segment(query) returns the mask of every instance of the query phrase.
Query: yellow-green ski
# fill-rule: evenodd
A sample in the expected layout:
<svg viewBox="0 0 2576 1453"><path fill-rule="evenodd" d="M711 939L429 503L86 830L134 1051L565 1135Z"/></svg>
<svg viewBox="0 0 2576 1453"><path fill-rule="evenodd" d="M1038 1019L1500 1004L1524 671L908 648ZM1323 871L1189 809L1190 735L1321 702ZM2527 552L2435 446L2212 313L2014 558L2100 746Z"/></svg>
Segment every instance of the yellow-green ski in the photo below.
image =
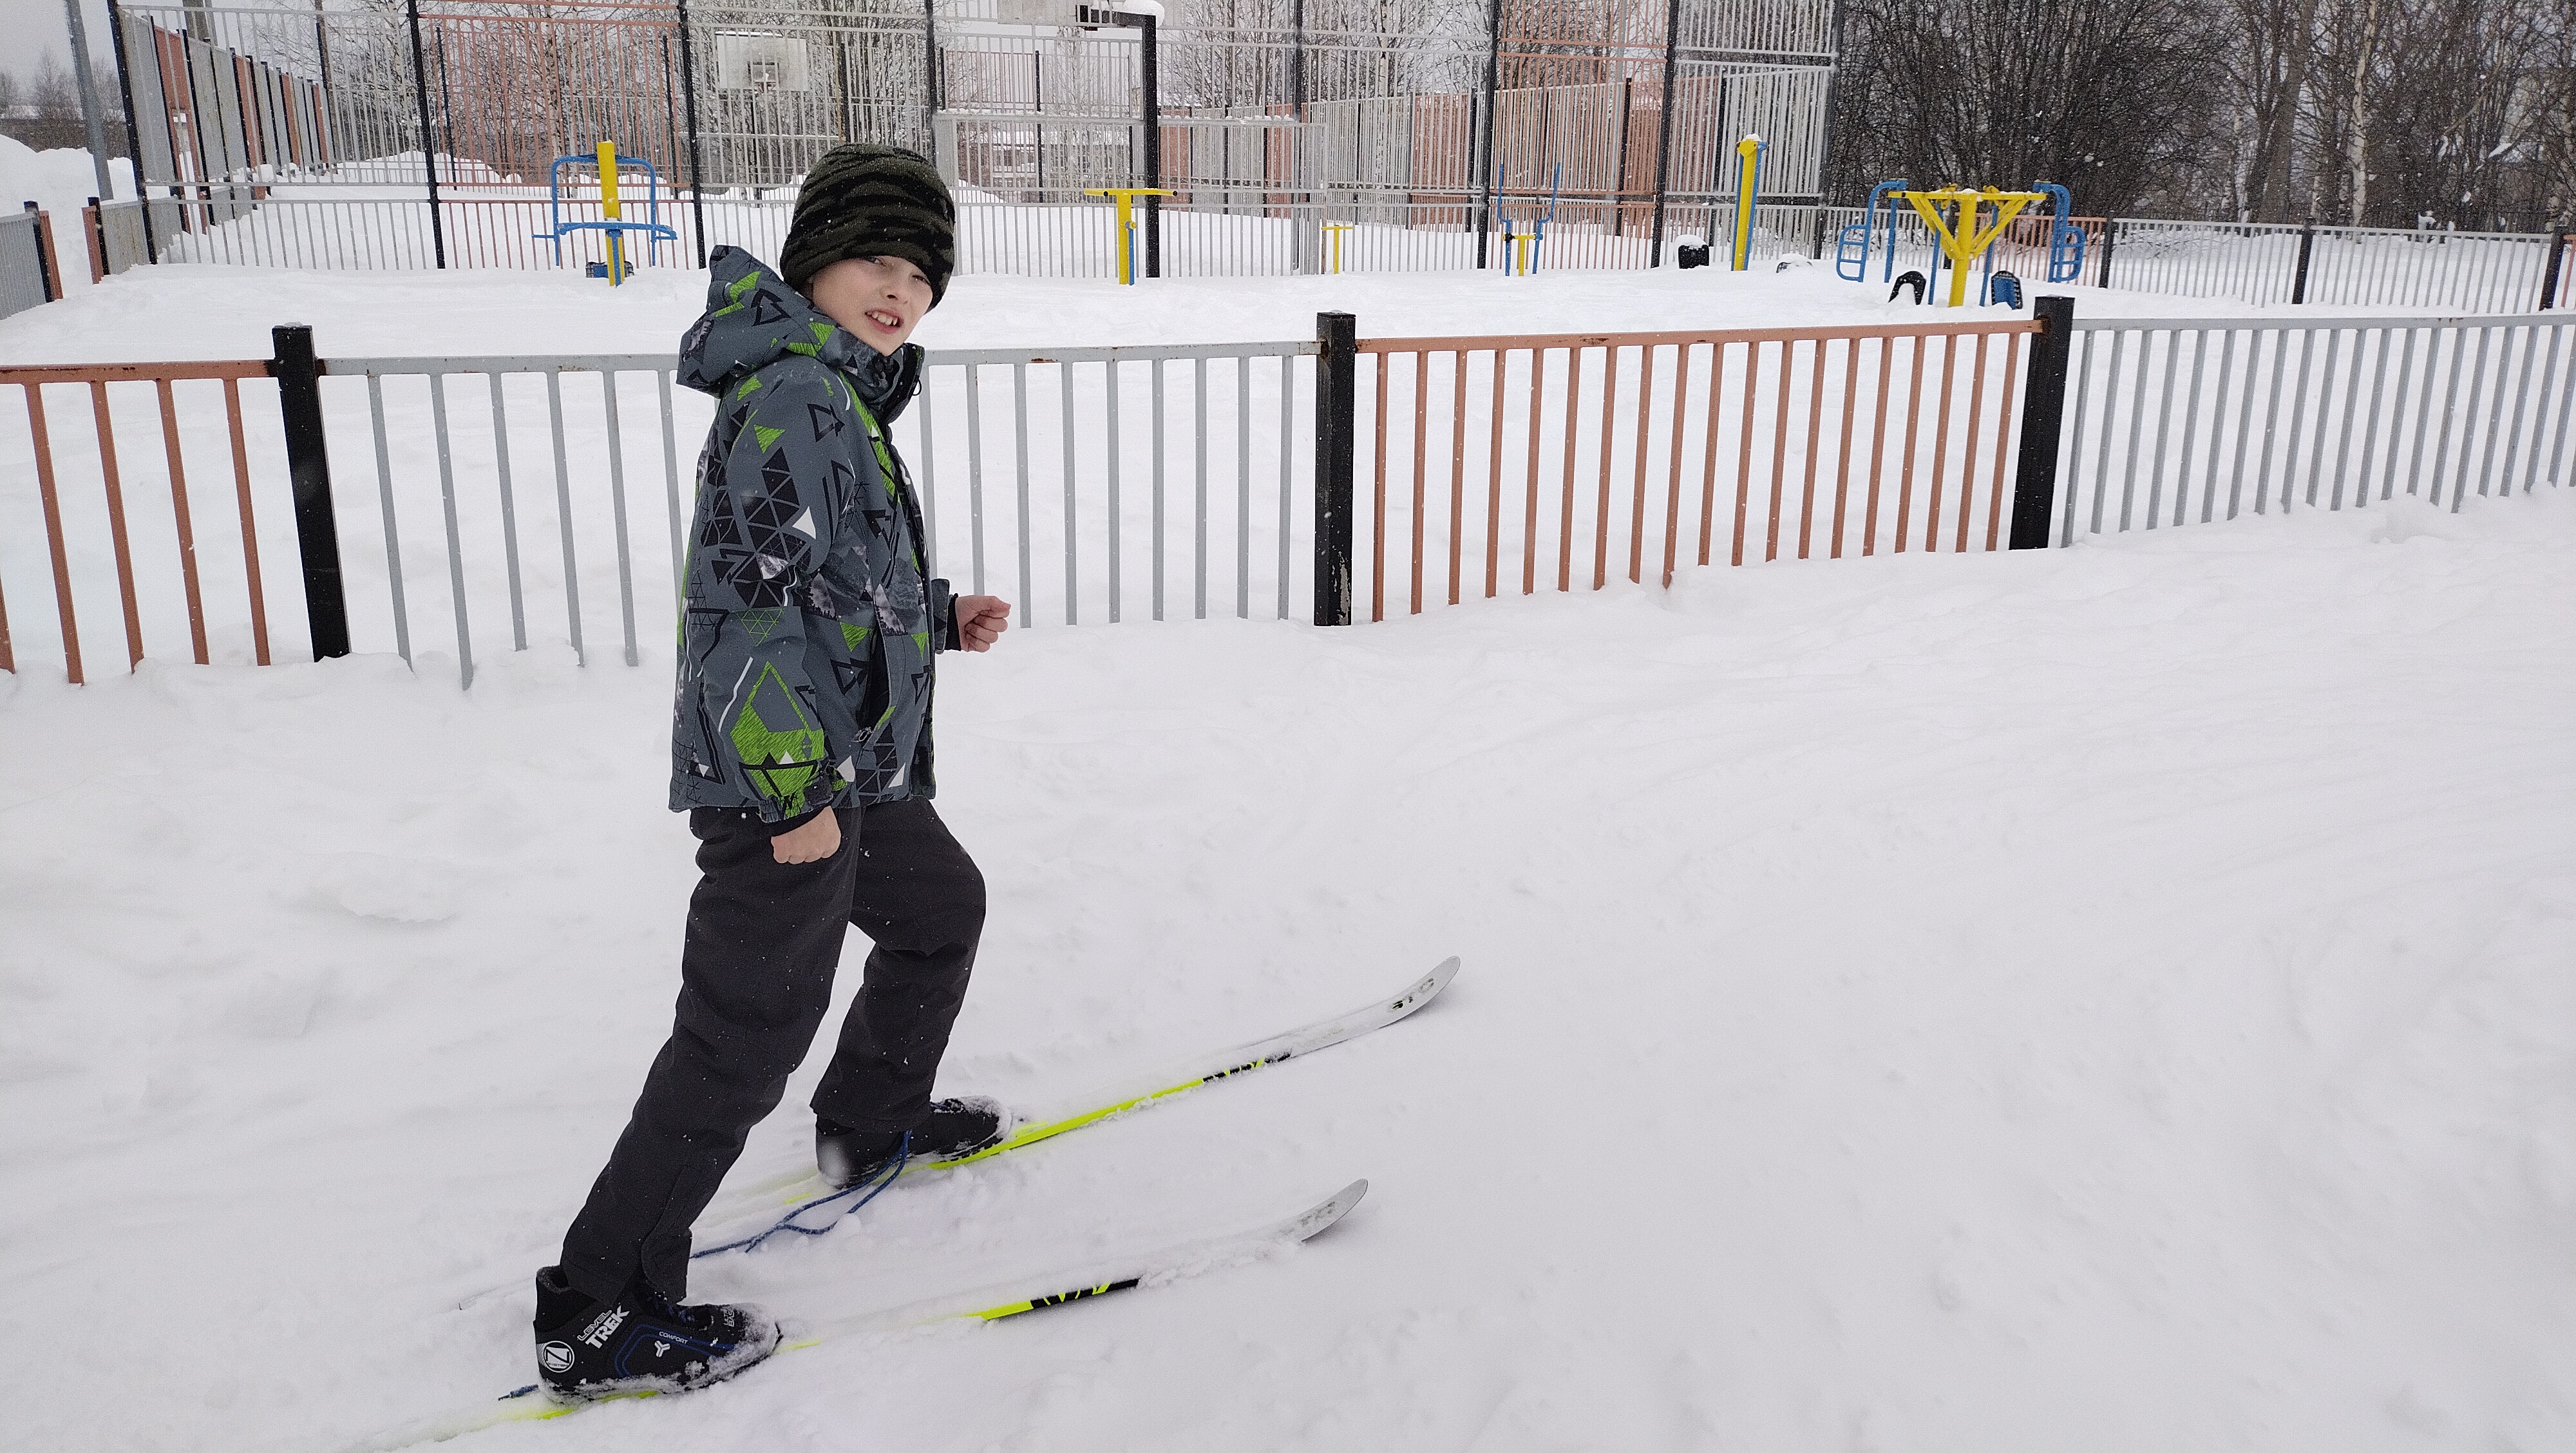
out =
<svg viewBox="0 0 2576 1453"><path fill-rule="evenodd" d="M801 1350L838 1337L901 1330L957 1320L993 1321L1146 1285L1157 1285L1266 1254L1306 1241L1341 1220L1367 1194L1368 1181L1358 1180L1294 1215L1244 1231L1176 1244L1152 1251L1024 1278L962 1294L851 1317L787 1327L777 1353ZM406 1425L353 1446L348 1453L388 1453L447 1440L506 1423L560 1418L603 1403L664 1395L641 1389L584 1401L560 1401L532 1386L489 1402Z"/></svg>
<svg viewBox="0 0 2576 1453"><path fill-rule="evenodd" d="M961 1167L1014 1151L1157 1101L1356 1038L1406 1018L1436 997L1457 974L1461 962L1455 955L1397 993L1363 1007L1248 1044L1211 1054L1197 1061L1124 1086L1103 1089L1077 1102L1094 1108L1026 1121L995 1145L951 1160L908 1162L902 1178ZM717 1225L754 1214L771 1214L832 1193L833 1188L810 1170L767 1178L717 1199L700 1223Z"/></svg>
<svg viewBox="0 0 2576 1453"><path fill-rule="evenodd" d="M1115 1086L1105 1087L1069 1104L1088 1107L1029 1118L998 1143L972 1155L944 1161L913 1161L903 1166L901 1180L976 1163L1219 1081L1277 1064L1365 1035L1410 1016L1439 995L1457 974L1461 961L1454 955L1402 989L1363 1007ZM760 1180L718 1197L701 1217L697 1234L700 1244L718 1244L724 1239L711 1230L755 1215L773 1218L833 1193L833 1188L810 1170L798 1170ZM480 1290L456 1304L462 1309L491 1297L525 1289L523 1277Z"/></svg>

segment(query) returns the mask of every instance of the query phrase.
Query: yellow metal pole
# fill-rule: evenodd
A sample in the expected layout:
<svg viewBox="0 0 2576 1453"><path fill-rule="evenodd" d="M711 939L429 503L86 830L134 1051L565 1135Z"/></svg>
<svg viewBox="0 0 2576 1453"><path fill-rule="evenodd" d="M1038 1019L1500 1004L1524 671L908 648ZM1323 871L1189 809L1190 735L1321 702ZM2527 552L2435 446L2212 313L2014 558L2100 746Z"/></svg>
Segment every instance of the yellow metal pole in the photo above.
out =
<svg viewBox="0 0 2576 1453"><path fill-rule="evenodd" d="M1946 305L1956 307L1964 305L1969 266L1980 258L2025 207L2046 197L2036 192L2004 192L1990 187L1982 190L1952 187L1933 191L1907 191L1900 194L1936 233L1942 254L1954 269ZM1991 226L1982 224L1982 207L1989 202L1997 207L1997 216ZM1944 207L1957 209L1945 216Z"/></svg>
<svg viewBox="0 0 2576 1453"><path fill-rule="evenodd" d="M1149 188L1084 188L1084 195L1112 197L1115 205L1114 223L1119 241L1118 276L1122 285L1132 285L1135 280L1135 243L1132 205L1134 197L1174 195L1169 189Z"/></svg>
<svg viewBox="0 0 2576 1453"><path fill-rule="evenodd" d="M1761 142L1757 136L1747 135L1736 144L1739 160L1739 179L1730 270L1743 271L1748 269L1753 215L1756 202L1755 192Z"/></svg>
<svg viewBox="0 0 2576 1453"><path fill-rule="evenodd" d="M616 146L612 141L603 140L597 144L596 152L604 219L612 222L622 220L621 205L619 196ZM607 233L609 279L614 286L623 282L622 232L611 228Z"/></svg>
<svg viewBox="0 0 2576 1453"><path fill-rule="evenodd" d="M1968 242L1975 236L1980 204L1974 194L1958 198L1952 236L1955 246L1951 249L1952 273L1947 306L1957 308L1964 305L1970 264L1975 254L1968 250Z"/></svg>

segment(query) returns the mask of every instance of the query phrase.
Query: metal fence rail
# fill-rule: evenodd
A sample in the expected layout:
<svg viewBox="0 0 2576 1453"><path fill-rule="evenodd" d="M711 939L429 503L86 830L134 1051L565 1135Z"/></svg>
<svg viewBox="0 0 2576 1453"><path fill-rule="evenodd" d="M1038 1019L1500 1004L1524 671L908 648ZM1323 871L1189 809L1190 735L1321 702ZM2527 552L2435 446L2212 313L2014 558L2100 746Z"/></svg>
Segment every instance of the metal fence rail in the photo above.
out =
<svg viewBox="0 0 2576 1453"><path fill-rule="evenodd" d="M2542 306L2541 289L2554 239L2546 235L2492 234L2253 224L2182 223L2123 218L2113 222L2109 246L2096 266L2109 268L2107 286L2182 296L2229 297L2256 304L2310 303L2418 307L2501 312Z"/></svg>
<svg viewBox="0 0 2576 1453"><path fill-rule="evenodd" d="M317 426L305 459L325 508L308 518L290 426L245 425L239 381L278 375L281 360L0 370L0 381L26 387L28 431L0 441L0 480L16 481L10 452L23 447L33 491L0 482L0 582L52 574L68 672L79 680L78 620L118 602L132 660L172 653L183 620L199 663L271 659L267 600L299 594L293 568L264 587L260 564L301 557L309 574L321 533L346 638L356 650L448 654L466 683L494 652L561 646L580 661L609 633L629 666L659 655L654 621L672 618L693 489L684 476L714 411L711 400L675 386L671 354L324 358L309 367ZM1295 507L1309 497L1313 341L1191 346L953 350L930 355L923 388L892 428L924 508L931 569L956 573L962 589L1012 594L1017 625L1293 614L1307 609L1302 566L1311 536ZM218 467L227 430L244 538L242 570L201 591L187 475ZM130 542L124 489L144 451L161 459L177 523ZM45 394L86 386L92 428L69 439ZM297 524L298 542L257 539L253 518ZM160 436L150 434L142 399L110 404L157 386ZM191 388L220 383L224 410L210 417ZM0 669L9 669L6 597L0 594Z"/></svg>
<svg viewBox="0 0 2576 1453"><path fill-rule="evenodd" d="M2078 284L2187 297L2228 298L2259 305L2313 304L2437 308L2463 312L2511 312L2568 306L2576 270L2563 266L2566 239L2548 234L2492 234L2121 218L2075 217L2088 243ZM1931 271L1937 243L1921 219L1905 209L1894 216L1896 244L1892 259L1885 244L1891 224L1882 212L1873 231L1866 282L1878 290L1903 271ZM2047 285L2047 216L2019 218L1990 251L1994 269L2014 272L2027 292ZM1844 227L1862 221L1862 208L1824 208L1815 234L1818 257L1830 251Z"/></svg>
<svg viewBox="0 0 2576 1453"><path fill-rule="evenodd" d="M1256 587L1282 618L1294 609L1297 360L1316 351L1311 341L1167 347L943 351L930 354L923 390L892 428L924 507L930 569L957 571L966 590L1015 589L1016 624L1175 616L1176 535L1187 529L1188 614L1207 617L1214 591L1231 585L1233 615L1251 615ZM713 410L694 393L673 391L670 355L544 357L327 360L327 376L365 378L379 529L384 539L387 618L395 650L412 659L411 601L438 583L406 584L402 516L424 514L432 458L459 672L470 682L481 614L507 599L512 650L529 646L529 585L561 594L568 646L583 649L581 538L612 557L624 660L640 661L636 617L661 618L674 609L690 501L683 496L681 436L694 445ZM552 519L532 515L514 489L510 377L533 376L518 391L522 418L534 414L539 381L552 469ZM662 521L640 521L629 475L657 445ZM566 374L596 374L599 400L566 417ZM667 536L669 555L637 569L636 532ZM547 569L536 569L522 545L529 534L554 536ZM649 409L655 432L634 441L622 417ZM388 404L386 382L418 377L420 389ZM417 439L425 422L430 449L405 458L395 439ZM1129 561L1145 556L1141 581Z"/></svg>
<svg viewBox="0 0 2576 1453"><path fill-rule="evenodd" d="M1494 269L1638 269L1655 265L1648 207L1634 203L1421 197L1364 193L1263 194L1207 191L1159 207L1159 273L1173 277L1288 276L1302 273L1473 270L1479 257L1478 218L1487 221L1484 255ZM558 245L546 237L552 215L542 191L500 186L442 193L433 234L430 205L414 186L219 185L172 188L151 203L160 260L292 268L376 270L430 269L443 246L447 267L549 270L603 262L601 233L581 232ZM1007 201L971 193L958 201L958 272L1108 278L1117 277L1119 244L1109 203L1077 192L1032 193ZM695 203L663 201L662 216L678 240L634 244L645 266L690 266L704 228L706 246L733 245L774 260L792 216L793 198L726 195ZM1759 261L1811 254L1819 208L1764 207L1757 218L1752 256ZM1733 229L1733 202L1684 199L1671 205L1666 233L1723 238ZM566 220L600 221L597 197L569 197L560 206Z"/></svg>
<svg viewBox="0 0 2576 1453"><path fill-rule="evenodd" d="M148 640L167 643L184 626L191 658L201 665L238 647L261 665L271 660L270 623L251 461L255 443L246 433L241 384L266 379L267 364L253 361L0 368L0 386L19 385L25 406L27 467L0 490L0 553L12 578L25 579L33 559L42 559L52 587L64 667L71 682L83 681L85 665L79 625L86 596L93 616L113 599L130 665L145 659ZM137 520L127 511L126 477L156 446L171 506L166 519ZM232 510L240 541L237 573L221 551L199 552L196 521L222 507ZM195 456L201 480L228 459L234 493L219 503L191 494L188 459ZM85 397L90 428L82 439L48 403L48 395ZM220 388L220 424L193 407L183 426L180 404L201 399L200 383ZM0 597L0 670L18 670L5 601ZM148 387L158 430L136 423L137 394ZM98 482L96 494L64 488L65 466ZM121 454L116 399L126 400ZM284 514L272 498L270 519Z"/></svg>
<svg viewBox="0 0 2576 1453"><path fill-rule="evenodd" d="M1267 191L1206 188L1162 202L1153 257L1164 277L1248 277L1334 272L1499 269L1625 270L1658 266L1650 202L1351 191ZM2576 286L2562 237L2076 218L2088 238L2080 284L2271 305L2308 303L2506 312L2566 306ZM543 190L498 180L443 188L435 213L417 183L309 181L172 186L151 202L150 235L162 261L343 269L486 268L545 270L604 262L600 232L550 241L553 213ZM1121 246L1108 202L1076 191L1024 189L1007 198L969 188L958 199L959 272L1115 278ZM704 248L731 244L774 259L792 216L793 196L737 191L697 198L664 195L659 213L678 239L636 245L645 266L690 266ZM1751 259L1823 258L1860 209L1766 203L1756 216ZM1902 271L1934 272L1937 243L1920 219L1906 212L1875 229L1865 286L1876 292ZM2047 217L2018 219L1979 269L2014 273L2027 291L2047 285ZM1726 239L1734 225L1731 199L1674 193L1665 206L1665 238ZM559 205L564 220L599 221L597 196L570 194Z"/></svg>
<svg viewBox="0 0 2576 1453"><path fill-rule="evenodd" d="M2459 508L2473 484L2478 495L2564 482L2570 415L2576 412L2576 317L2532 313L2518 316L2331 319L2308 325L2257 324L2241 319L2079 319L2059 478L2058 543L2086 534L2177 526L2301 508L2359 508L2404 494Z"/></svg>
<svg viewBox="0 0 2576 1453"><path fill-rule="evenodd" d="M1511 337L1362 339L1375 418L1365 513L1371 620L1385 618L1388 561L1410 566L1399 600L1415 614L1437 598L1426 577L1444 542L1446 602L1454 605L1476 590L1476 556L1487 598L1517 574L1519 593L1576 588L1578 557L1588 557L1591 589L1609 583L1615 548L1624 544L1626 579L1641 583L1653 557L1667 586L1680 565L1926 550L1998 549L2009 507L2003 484L2017 417L2022 337L2038 327L2031 320L1993 317L1914 325Z"/></svg>
<svg viewBox="0 0 2576 1453"><path fill-rule="evenodd" d="M394 649L408 662L413 656L406 564L402 544L402 500L423 498L425 490L398 490L385 381L419 377L427 406L458 668L468 686L474 673L473 601L483 580L468 583L468 530L488 546L496 537L513 650L526 650L529 642L520 503L514 488L507 380L517 375L542 384L552 469L554 517L535 528L552 527L562 571L550 581L562 594L568 647L585 661L579 538L598 531L575 501L571 455L575 446L605 467L607 521L614 552L618 613L625 664L639 665L636 574L627 485L627 440L621 424L621 374L646 374L654 384L660 437L664 510L675 573L685 527L670 354L522 357L352 358L324 360L324 376L364 379L378 518L385 556L384 591ZM451 417L449 379L480 377L490 427L468 443ZM566 426L564 380L566 374L594 374L599 380L599 427L577 433ZM404 428L406 465L417 465L417 419L403 420ZM484 478L492 488L488 500L471 486ZM661 593L654 603L676 605L676 594ZM488 562L477 555L477 576L488 575ZM460 490L460 457L470 482Z"/></svg>
<svg viewBox="0 0 2576 1453"><path fill-rule="evenodd" d="M138 200L93 203L83 209L83 219L90 249L93 280L121 274L151 260L150 241L145 221L146 204ZM176 208L166 208L165 215L175 216Z"/></svg>
<svg viewBox="0 0 2576 1453"><path fill-rule="evenodd" d="M0 213L0 319L31 309L62 296L63 285L53 241L50 218L31 202L19 214Z"/></svg>
<svg viewBox="0 0 2576 1453"><path fill-rule="evenodd" d="M2437 505L2568 481L2576 419L2576 319L2560 314L2320 319L2075 319L2070 298L2044 296L2030 319L1992 312L1914 324L1622 334L1358 339L1348 314L1319 317L1318 339L1188 346L942 350L893 428L923 507L930 566L974 592L1008 592L1020 626L1260 615L1349 624L1353 577L1365 568L1371 621L1401 608L1579 586L1708 564L2072 544L2076 537L2420 497ZM661 660L693 507L681 473L714 404L674 384L671 354L313 359L309 329L282 327L270 360L0 368L24 396L26 431L0 434L0 583L50 579L67 675L82 679L81 620L118 615L129 662L181 653L202 664L389 649L420 665L452 648L461 681L496 652L560 649L577 661L611 628L629 665ZM11 626L0 592L0 670L51 647ZM219 520L241 548L200 551L201 528ZM168 488L170 510L128 508L145 484ZM274 425L242 396L276 382Z"/></svg>

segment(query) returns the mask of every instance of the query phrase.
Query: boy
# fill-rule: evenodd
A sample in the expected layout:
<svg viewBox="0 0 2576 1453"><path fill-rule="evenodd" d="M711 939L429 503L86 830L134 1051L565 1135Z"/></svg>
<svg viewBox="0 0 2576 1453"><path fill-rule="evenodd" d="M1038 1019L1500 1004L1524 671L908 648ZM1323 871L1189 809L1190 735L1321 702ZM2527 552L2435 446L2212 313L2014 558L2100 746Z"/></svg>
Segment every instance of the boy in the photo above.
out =
<svg viewBox="0 0 2576 1453"><path fill-rule="evenodd" d="M688 811L703 879L691 898L675 1022L611 1157L566 1236L559 1265L538 1273L534 1328L542 1381L559 1396L696 1388L735 1374L774 1350L778 1329L756 1306L684 1305L691 1225L809 1047L826 1007L846 928L855 924L876 946L815 1098L818 1165L839 1186L879 1173L899 1157L947 1159L995 1142L1005 1129L990 1102L930 1101L932 1081L964 994L984 914L984 882L930 805L932 657L936 649L988 650L1007 627L1009 604L989 595L951 599L946 581L923 579L923 520L885 432L919 384L922 352L907 339L944 292L953 262L954 205L935 169L911 151L860 144L829 151L805 177L775 275L743 251L722 247L711 260L710 310L683 337L680 380L718 398L718 415L702 454L683 603L671 807Z"/></svg>

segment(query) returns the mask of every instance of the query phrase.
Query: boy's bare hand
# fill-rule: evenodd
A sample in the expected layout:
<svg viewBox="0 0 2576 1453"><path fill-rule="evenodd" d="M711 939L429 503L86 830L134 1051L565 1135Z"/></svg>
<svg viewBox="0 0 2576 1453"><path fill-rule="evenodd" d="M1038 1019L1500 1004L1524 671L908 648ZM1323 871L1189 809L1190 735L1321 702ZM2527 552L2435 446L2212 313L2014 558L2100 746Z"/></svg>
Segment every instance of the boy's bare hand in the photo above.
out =
<svg viewBox="0 0 2576 1453"><path fill-rule="evenodd" d="M977 652L988 651L1009 626L1011 603L998 597L986 595L970 595L956 598L952 606L958 623L960 644L963 649Z"/></svg>
<svg viewBox="0 0 2576 1453"><path fill-rule="evenodd" d="M771 839L775 861L784 864L802 864L829 859L837 853L842 837L836 811L826 808L800 827Z"/></svg>

